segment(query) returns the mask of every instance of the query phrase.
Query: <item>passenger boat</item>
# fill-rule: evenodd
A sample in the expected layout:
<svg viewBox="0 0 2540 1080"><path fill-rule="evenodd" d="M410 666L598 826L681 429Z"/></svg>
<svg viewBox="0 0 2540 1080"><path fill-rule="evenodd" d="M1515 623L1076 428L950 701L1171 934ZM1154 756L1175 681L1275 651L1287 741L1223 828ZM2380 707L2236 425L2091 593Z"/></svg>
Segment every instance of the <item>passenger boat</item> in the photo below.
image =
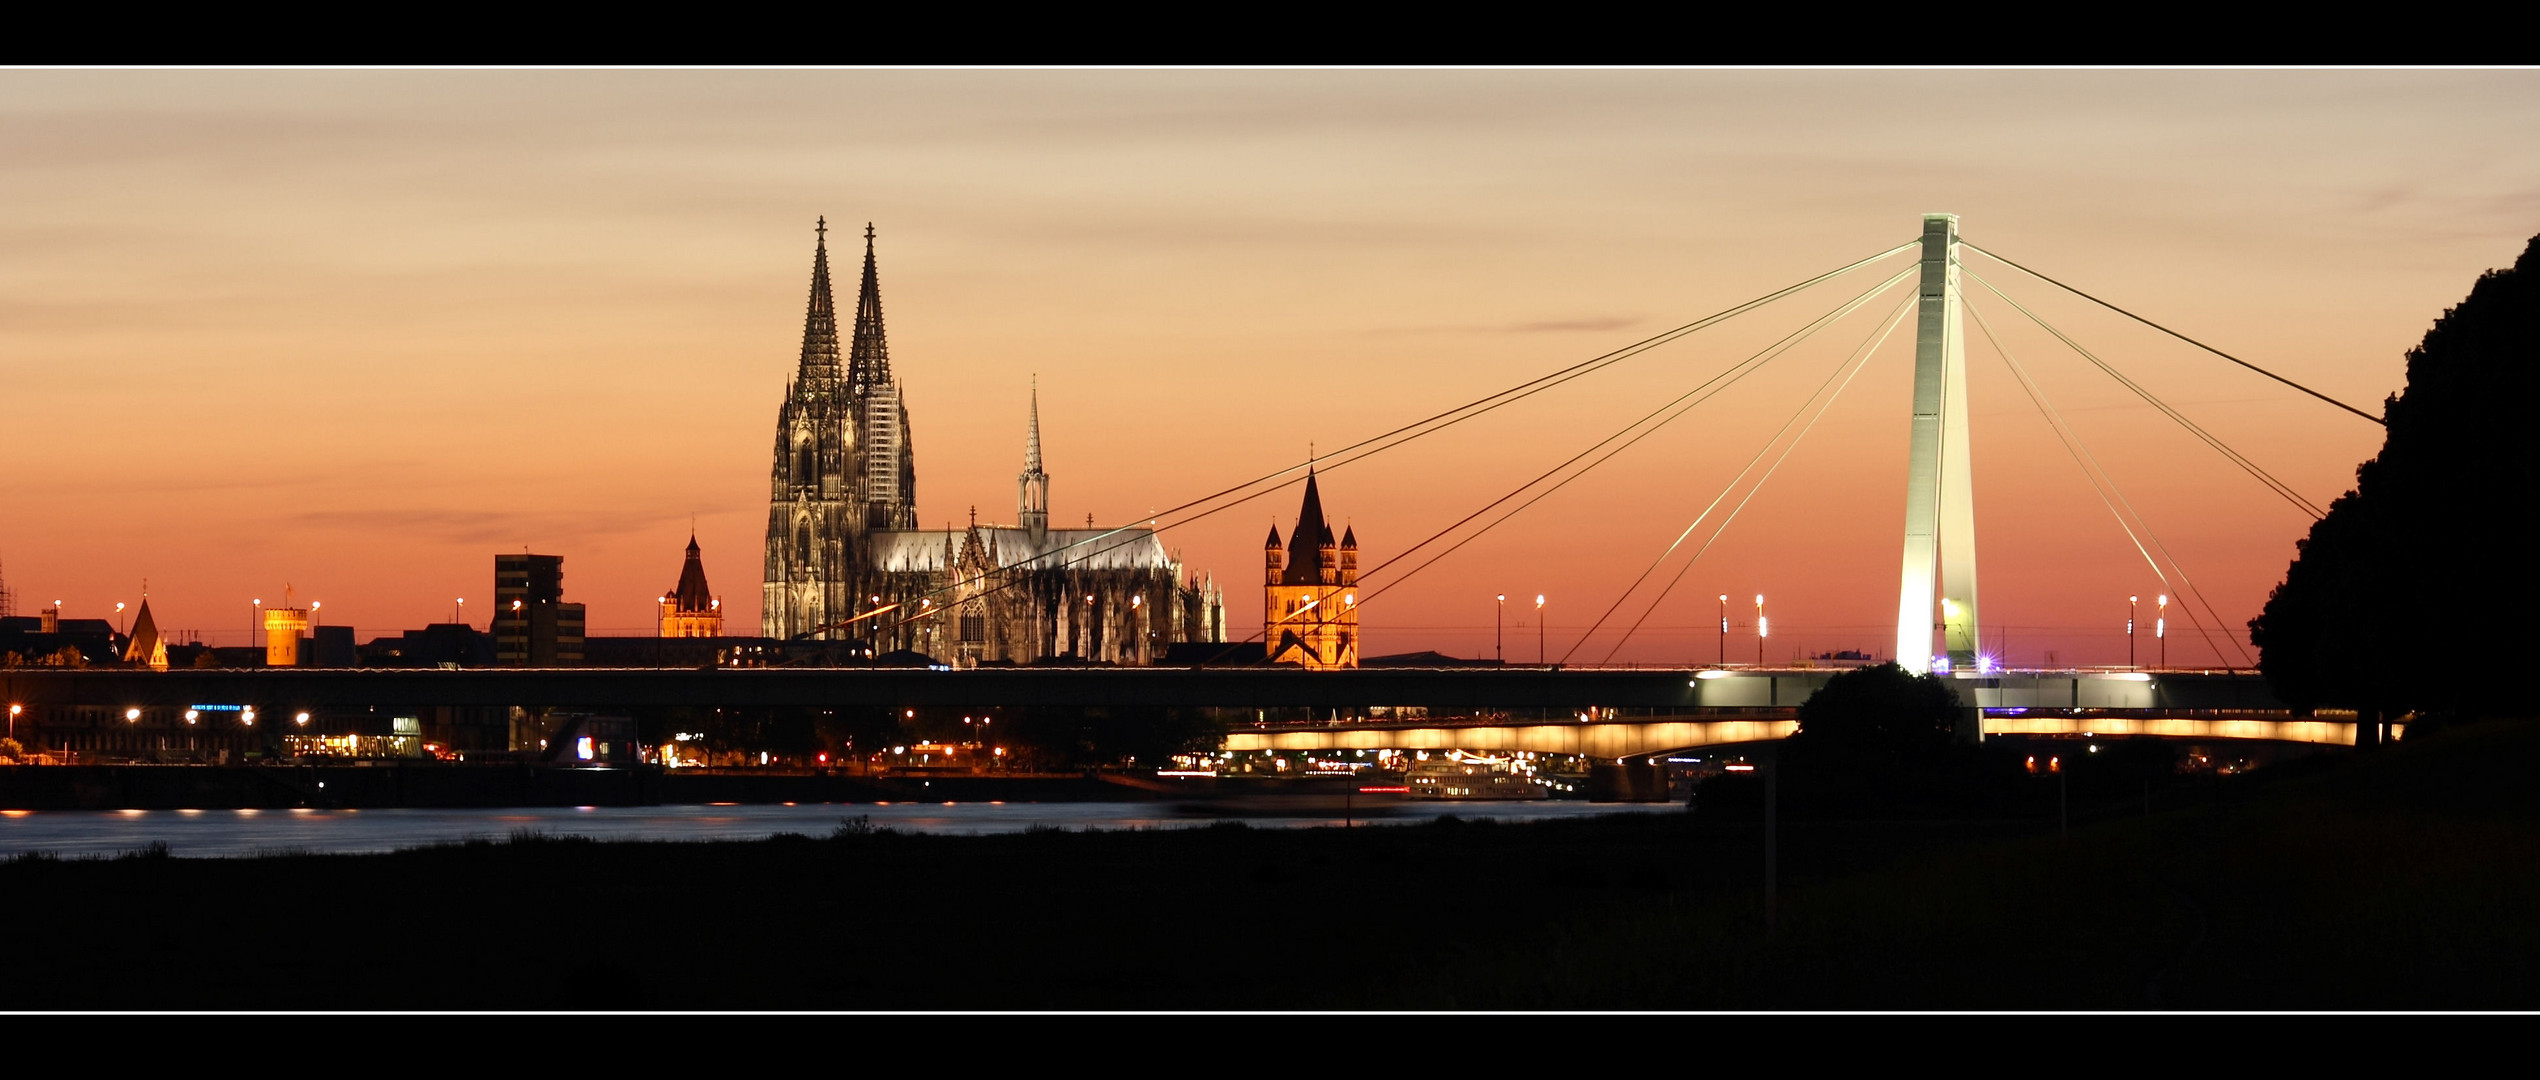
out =
<svg viewBox="0 0 2540 1080"><path fill-rule="evenodd" d="M1326 773L1295 776L1200 776L1184 774L1175 781L1177 810L1193 814L1245 816L1304 816L1375 817L1398 810L1409 791L1398 775L1368 770L1357 773Z"/></svg>
<svg viewBox="0 0 2540 1080"><path fill-rule="evenodd" d="M1459 761L1447 760L1415 763L1406 776L1407 797L1419 800L1528 800L1550 798L1550 792L1544 785L1500 766L1473 760Z"/></svg>

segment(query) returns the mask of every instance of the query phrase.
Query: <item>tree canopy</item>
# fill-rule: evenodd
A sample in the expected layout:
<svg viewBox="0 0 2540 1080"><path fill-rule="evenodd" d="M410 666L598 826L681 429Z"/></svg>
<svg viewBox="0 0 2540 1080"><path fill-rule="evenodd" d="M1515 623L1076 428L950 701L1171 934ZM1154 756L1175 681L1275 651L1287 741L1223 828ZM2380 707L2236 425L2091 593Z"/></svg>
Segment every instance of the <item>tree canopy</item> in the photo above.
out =
<svg viewBox="0 0 2540 1080"><path fill-rule="evenodd" d="M1909 673L1894 662L1838 673L1801 705L1797 743L1900 760L1933 756L1947 752L1953 742L1962 705L1946 681L1929 674Z"/></svg>
<svg viewBox="0 0 2540 1080"><path fill-rule="evenodd" d="M2540 237L2535 237L2510 269L2490 271L2408 351L2406 389L2385 402L2386 437L2380 454L2358 467L2356 487L2335 500L2297 547L2297 555L2250 628L2262 671L2280 698L2299 707L2331 706L2398 711L2423 708L2486 714L2518 706L2521 660L2540 644L2540 567L2534 566L2533 543L2540 520L2540 442L2529 427L2534 393L2540 389Z"/></svg>

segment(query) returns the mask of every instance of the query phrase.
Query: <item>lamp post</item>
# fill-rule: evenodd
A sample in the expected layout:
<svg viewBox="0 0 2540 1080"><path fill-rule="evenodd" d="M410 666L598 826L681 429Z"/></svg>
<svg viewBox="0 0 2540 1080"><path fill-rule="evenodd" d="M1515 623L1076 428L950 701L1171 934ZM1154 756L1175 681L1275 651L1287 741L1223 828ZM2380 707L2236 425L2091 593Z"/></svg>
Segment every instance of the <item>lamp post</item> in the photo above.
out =
<svg viewBox="0 0 2540 1080"><path fill-rule="evenodd" d="M1538 594L1535 603L1538 627L1538 665L1544 664L1546 659L1545 636L1545 631L1543 619L1543 609L1547 600L1546 595Z"/></svg>
<svg viewBox="0 0 2540 1080"><path fill-rule="evenodd" d="M1758 619L1758 637L1757 668L1764 667L1764 652L1765 640L1769 635L1769 628L1764 609L1764 598L1762 594L1756 594L1755 601Z"/></svg>
<svg viewBox="0 0 2540 1080"><path fill-rule="evenodd" d="M2161 594L2156 597L2156 639L2159 653L2157 666L2166 671L2166 607L2168 600L2166 594Z"/></svg>
<svg viewBox="0 0 2540 1080"><path fill-rule="evenodd" d="M1729 618L1726 604L1728 597L1724 594L1720 594L1718 598L1720 606L1719 667L1724 669L1726 665L1725 656L1725 645L1729 627Z"/></svg>
<svg viewBox="0 0 2540 1080"><path fill-rule="evenodd" d="M460 615L464 604L464 598L457 598L454 600L453 623L464 625L461 621Z"/></svg>
<svg viewBox="0 0 2540 1080"><path fill-rule="evenodd" d="M119 636L125 633L125 625L123 615L127 605L123 602L116 602L115 609L117 616L117 632Z"/></svg>
<svg viewBox="0 0 2540 1080"><path fill-rule="evenodd" d="M256 625L260 621L261 605L261 598L251 599L251 617L247 644L248 648L253 649L255 645L255 633Z"/></svg>
<svg viewBox="0 0 2540 1080"><path fill-rule="evenodd" d="M2136 618L2139 595L2129 595L2129 615L2126 621L2126 632L2128 640L2129 670L2137 670L2136 637Z"/></svg>
<svg viewBox="0 0 2540 1080"><path fill-rule="evenodd" d="M1494 655L1495 661L1504 663L1504 614L1505 594L1497 594L1495 612L1495 646Z"/></svg>

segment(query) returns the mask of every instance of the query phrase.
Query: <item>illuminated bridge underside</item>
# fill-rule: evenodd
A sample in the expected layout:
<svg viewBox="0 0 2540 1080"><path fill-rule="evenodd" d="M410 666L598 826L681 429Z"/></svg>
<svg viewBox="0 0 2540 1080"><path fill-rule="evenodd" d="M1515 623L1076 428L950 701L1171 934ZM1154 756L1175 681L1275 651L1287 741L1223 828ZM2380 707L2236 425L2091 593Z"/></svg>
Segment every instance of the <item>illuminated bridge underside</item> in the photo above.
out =
<svg viewBox="0 0 2540 1080"><path fill-rule="evenodd" d="M1616 718L1579 722L1526 723L1350 724L1232 732L1221 746L1226 751L1461 750L1476 752L1529 752L1615 758L1717 745L1760 742L1784 738L1797 730L1796 709L1785 709L1786 717L1714 720ZM2080 715L2039 713L1984 716L1983 730L1986 736L2151 737L2205 740L2255 740L2335 745L2354 744L2352 720L2294 718L2289 712L2208 716L2180 715L2168 711L2091 709Z"/></svg>
<svg viewBox="0 0 2540 1080"><path fill-rule="evenodd" d="M1528 752L1614 758L1711 745L1766 741L1785 737L1797 728L1795 718L1706 721L1652 720L1411 727L1401 726L1353 726L1321 729L1235 732L1228 736L1223 747L1231 751L1266 750L1306 751L1370 749L1415 750L1462 750L1478 752Z"/></svg>
<svg viewBox="0 0 2540 1080"><path fill-rule="evenodd" d="M2134 716L2104 713L2084 716L2056 715L1986 716L1983 721L1984 735L2069 736L2147 736L2188 739L2240 739L2353 746L2356 728L2351 720L2244 717L2209 718L2153 715ZM2391 738L2400 738L2405 725L2393 724Z"/></svg>

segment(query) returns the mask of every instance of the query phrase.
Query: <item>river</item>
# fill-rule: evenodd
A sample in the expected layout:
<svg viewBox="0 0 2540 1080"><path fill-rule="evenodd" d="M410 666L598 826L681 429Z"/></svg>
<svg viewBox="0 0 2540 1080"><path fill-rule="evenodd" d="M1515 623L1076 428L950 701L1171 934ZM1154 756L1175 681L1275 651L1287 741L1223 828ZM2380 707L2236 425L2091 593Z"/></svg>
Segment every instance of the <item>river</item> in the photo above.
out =
<svg viewBox="0 0 2540 1080"><path fill-rule="evenodd" d="M604 840L690 841L759 839L787 832L819 837L857 819L873 828L942 835L987 835L1050 827L1071 830L1198 827L1221 819L1150 802L842 803L478 809L0 811L0 856L39 852L67 858L113 856L165 842L173 856L214 858L294 854L382 852L483 839L501 841L521 831ZM1358 825L1421 823L1449 814L1469 820L1531 821L1617 813L1682 812L1681 805L1527 801L1523 802L1418 802L1402 804L1375 819L1353 818ZM1252 827L1342 826L1342 817L1242 817Z"/></svg>

